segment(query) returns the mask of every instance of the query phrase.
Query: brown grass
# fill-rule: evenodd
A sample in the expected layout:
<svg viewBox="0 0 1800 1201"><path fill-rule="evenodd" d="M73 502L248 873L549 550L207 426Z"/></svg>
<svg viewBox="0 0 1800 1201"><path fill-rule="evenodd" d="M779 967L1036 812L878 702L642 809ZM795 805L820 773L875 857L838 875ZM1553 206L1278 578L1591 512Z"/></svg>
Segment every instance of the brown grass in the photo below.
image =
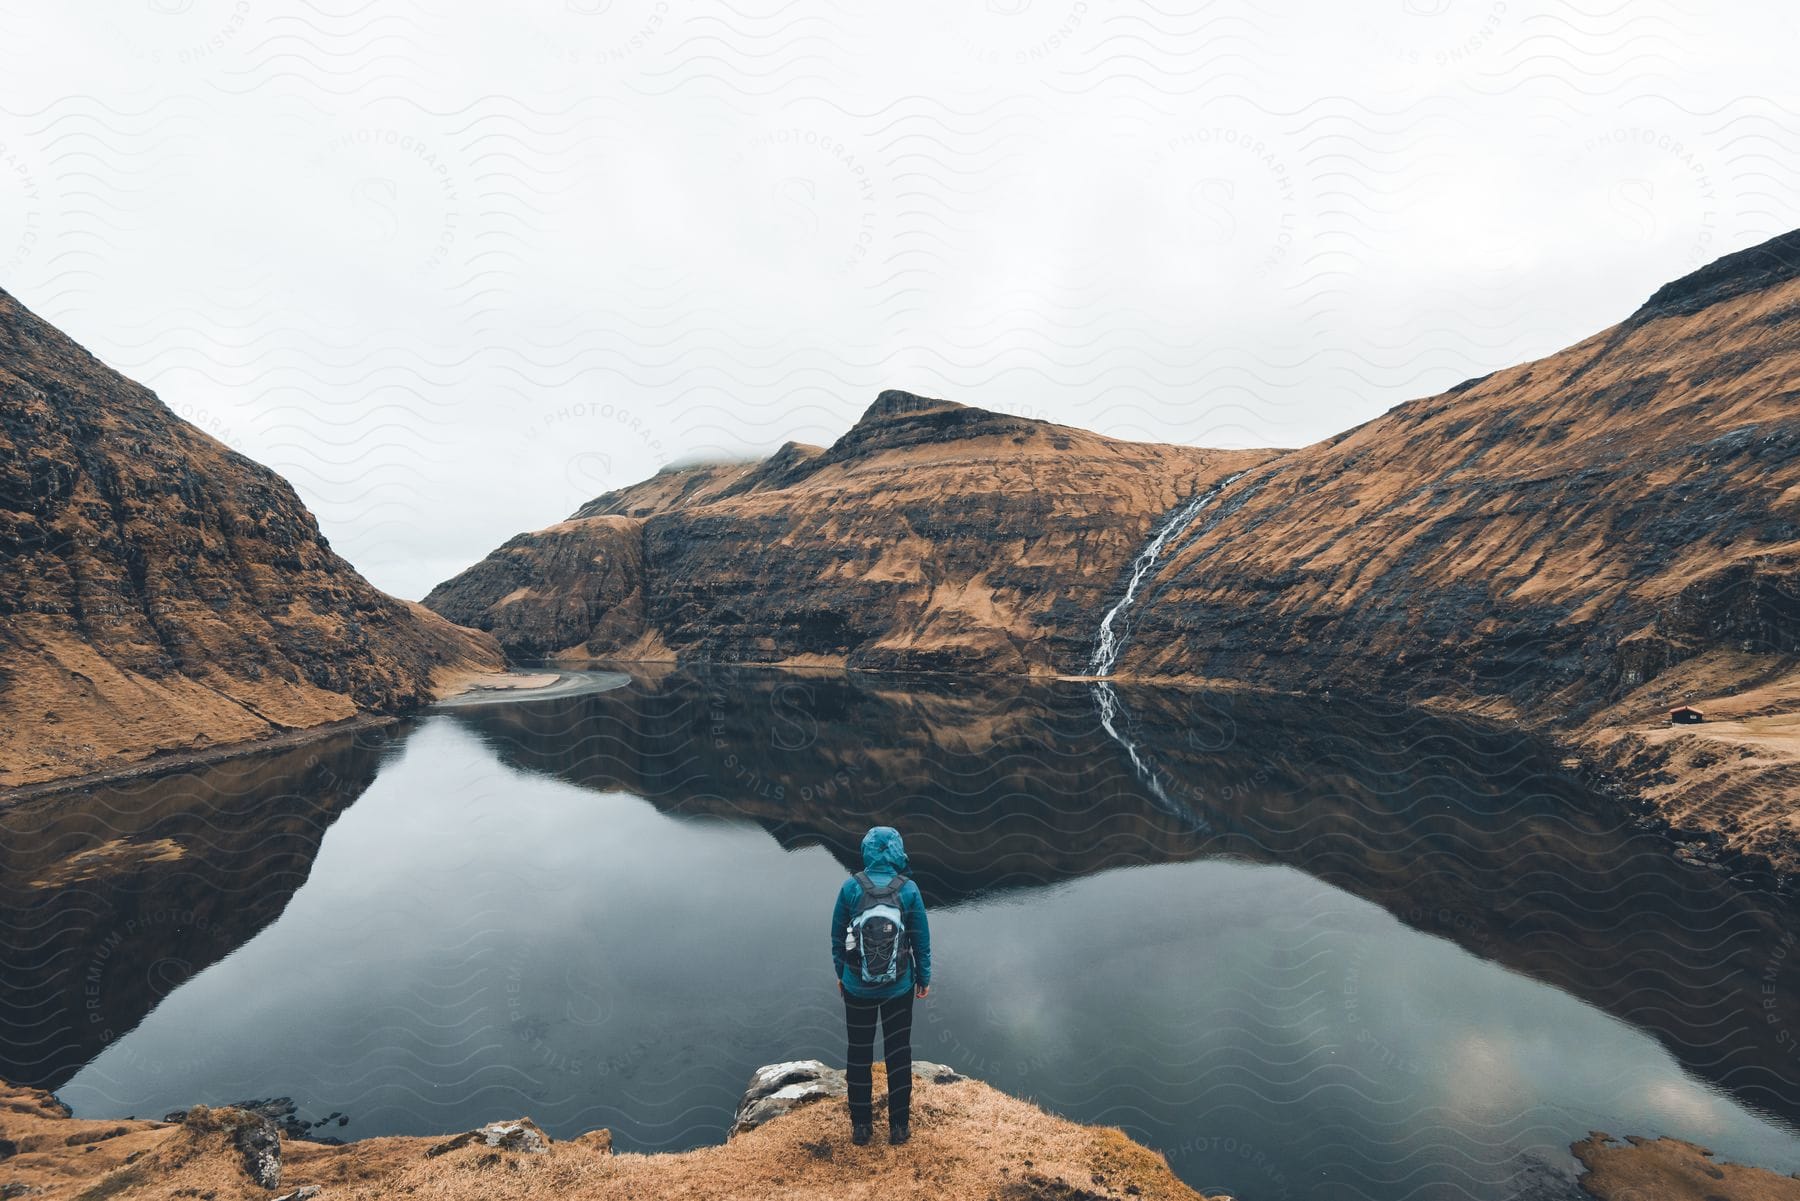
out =
<svg viewBox="0 0 1800 1201"><path fill-rule="evenodd" d="M1621 1143L1598 1131L1571 1149L1588 1169L1579 1180L1586 1192L1605 1201L1800 1201L1800 1180L1761 1169L1714 1161L1709 1150L1679 1140L1628 1138Z"/></svg>
<svg viewBox="0 0 1800 1201"><path fill-rule="evenodd" d="M603 1131L555 1143L543 1154L498 1151L479 1144L428 1155L444 1138L380 1138L336 1147L284 1140L281 1194L309 1184L322 1186L329 1201L407 1196L426 1201L628 1197L636 1201L703 1201L715 1198L807 1197L830 1201L879 1198L1142 1199L1146 1201L1202 1201L1174 1176L1163 1158L1114 1129L1080 1126L973 1080L952 1084L920 1084L915 1091L912 1142L899 1148L887 1145L878 1111L876 1141L860 1148L851 1143L847 1110L841 1098L817 1101L718 1146L667 1154L613 1154ZM231 1110L216 1110L199 1128L150 1122L90 1122L64 1117L47 1094L0 1085L0 1136L18 1144L20 1153L0 1163L0 1182L31 1186L33 1199L210 1196L218 1201L268 1197L247 1178L227 1134ZM107 1131L100 1141L71 1145L69 1137Z"/></svg>

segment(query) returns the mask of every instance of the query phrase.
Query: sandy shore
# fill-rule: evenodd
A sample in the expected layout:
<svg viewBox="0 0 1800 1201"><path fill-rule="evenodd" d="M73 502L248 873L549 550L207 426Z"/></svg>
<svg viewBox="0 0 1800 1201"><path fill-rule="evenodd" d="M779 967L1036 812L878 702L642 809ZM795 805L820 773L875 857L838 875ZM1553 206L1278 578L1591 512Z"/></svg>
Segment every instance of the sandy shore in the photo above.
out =
<svg viewBox="0 0 1800 1201"><path fill-rule="evenodd" d="M630 676L620 672L588 670L548 670L542 671L493 673L469 678L460 689L437 702L432 708L437 709L570 697L613 690L630 682Z"/></svg>

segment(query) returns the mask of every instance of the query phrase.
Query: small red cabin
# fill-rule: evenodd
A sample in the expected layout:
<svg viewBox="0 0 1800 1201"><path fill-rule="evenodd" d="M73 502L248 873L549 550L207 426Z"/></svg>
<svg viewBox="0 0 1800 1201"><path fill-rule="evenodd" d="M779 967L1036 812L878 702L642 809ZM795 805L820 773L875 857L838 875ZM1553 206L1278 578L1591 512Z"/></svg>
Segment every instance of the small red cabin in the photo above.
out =
<svg viewBox="0 0 1800 1201"><path fill-rule="evenodd" d="M1670 721L1675 724L1695 724L1705 721L1702 712L1690 706L1680 706L1670 710Z"/></svg>

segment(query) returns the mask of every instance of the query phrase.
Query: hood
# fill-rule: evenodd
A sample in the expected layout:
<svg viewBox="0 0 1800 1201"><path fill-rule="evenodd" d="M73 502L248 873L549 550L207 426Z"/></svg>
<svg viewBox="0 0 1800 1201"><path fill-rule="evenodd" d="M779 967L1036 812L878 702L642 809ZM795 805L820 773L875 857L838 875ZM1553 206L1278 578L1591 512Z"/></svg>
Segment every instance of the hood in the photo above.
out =
<svg viewBox="0 0 1800 1201"><path fill-rule="evenodd" d="M861 847L865 871L889 875L899 874L906 870L907 861L901 836L893 827L879 826L870 829L862 840Z"/></svg>

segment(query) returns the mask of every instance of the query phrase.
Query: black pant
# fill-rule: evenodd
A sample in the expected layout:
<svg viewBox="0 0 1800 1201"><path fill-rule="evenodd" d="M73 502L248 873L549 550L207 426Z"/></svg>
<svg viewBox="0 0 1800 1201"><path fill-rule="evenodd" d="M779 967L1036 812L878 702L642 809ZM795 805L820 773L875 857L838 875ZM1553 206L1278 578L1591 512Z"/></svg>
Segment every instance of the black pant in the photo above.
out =
<svg viewBox="0 0 1800 1201"><path fill-rule="evenodd" d="M910 1038L915 991L910 987L898 997L881 1001L845 995L848 1042L847 1065L848 1103L853 1124L872 1124L872 1070L873 1046L877 1017L882 1025L887 1078L890 1127L909 1123L912 1082Z"/></svg>

